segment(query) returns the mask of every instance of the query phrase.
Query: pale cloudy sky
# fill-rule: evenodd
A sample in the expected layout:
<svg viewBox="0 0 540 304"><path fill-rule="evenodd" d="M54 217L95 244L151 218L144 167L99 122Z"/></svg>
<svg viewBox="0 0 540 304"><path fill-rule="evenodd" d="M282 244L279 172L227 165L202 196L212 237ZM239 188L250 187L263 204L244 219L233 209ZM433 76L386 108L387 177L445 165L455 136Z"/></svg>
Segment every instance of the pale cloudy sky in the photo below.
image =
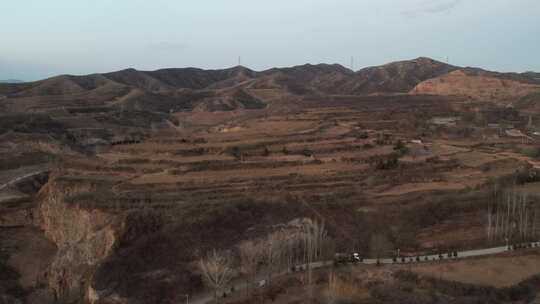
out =
<svg viewBox="0 0 540 304"><path fill-rule="evenodd" d="M238 56L242 56L242 65L257 70L278 66L288 66L309 63L339 63L349 67L351 55L355 57L355 68L382 64L391 61L427 56L444 61L449 57L450 63L502 71L540 71L540 0L240 0L0 0L0 79L11 78L33 80L59 74L81 74L112 71L131 67L148 70L166 67L180 67L223 68L237 65Z"/></svg>

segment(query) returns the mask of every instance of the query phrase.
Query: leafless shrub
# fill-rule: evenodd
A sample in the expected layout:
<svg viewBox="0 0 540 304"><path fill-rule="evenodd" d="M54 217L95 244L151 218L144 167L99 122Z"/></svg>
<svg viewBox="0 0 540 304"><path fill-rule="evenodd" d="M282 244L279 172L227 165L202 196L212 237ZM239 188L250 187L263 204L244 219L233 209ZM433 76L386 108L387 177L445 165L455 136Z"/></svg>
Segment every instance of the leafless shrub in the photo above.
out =
<svg viewBox="0 0 540 304"><path fill-rule="evenodd" d="M231 274L232 270L229 256L224 253L218 253L215 249L210 253L208 254L206 258L200 260L199 265L203 275L206 283L213 289L215 302L217 303L218 299L218 291L224 287L229 282L231 278Z"/></svg>
<svg viewBox="0 0 540 304"><path fill-rule="evenodd" d="M263 248L260 243L252 240L244 241L239 245L240 265L241 271L245 274L247 278L246 283L246 290L249 297L250 294L250 280L252 284L253 283L257 274L258 266L262 259Z"/></svg>

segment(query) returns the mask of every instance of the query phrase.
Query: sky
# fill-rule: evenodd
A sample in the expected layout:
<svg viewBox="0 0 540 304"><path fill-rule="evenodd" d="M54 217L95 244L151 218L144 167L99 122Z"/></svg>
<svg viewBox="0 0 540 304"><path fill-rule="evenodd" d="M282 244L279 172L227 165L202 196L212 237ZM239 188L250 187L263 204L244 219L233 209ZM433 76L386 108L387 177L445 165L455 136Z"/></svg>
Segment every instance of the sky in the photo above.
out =
<svg viewBox="0 0 540 304"><path fill-rule="evenodd" d="M354 57L354 69L424 56L462 66L472 66L504 72L540 71L540 0L240 0L0 0L0 79L36 80L60 74L84 74L106 72L128 68L148 70L170 67L193 67L216 69L236 66L241 56L241 64L255 70L312 63L338 63L351 68L351 57Z"/></svg>

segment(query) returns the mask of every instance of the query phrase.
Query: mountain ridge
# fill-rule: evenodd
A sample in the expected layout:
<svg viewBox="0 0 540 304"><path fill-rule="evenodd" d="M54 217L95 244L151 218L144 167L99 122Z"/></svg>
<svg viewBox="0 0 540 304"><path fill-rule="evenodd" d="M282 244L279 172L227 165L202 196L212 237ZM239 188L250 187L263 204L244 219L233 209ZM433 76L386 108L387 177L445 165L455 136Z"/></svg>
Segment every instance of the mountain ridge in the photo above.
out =
<svg viewBox="0 0 540 304"><path fill-rule="evenodd" d="M16 79L2 79L1 78L0 83L23 83L24 81Z"/></svg>
<svg viewBox="0 0 540 304"><path fill-rule="evenodd" d="M204 109L208 111L234 110L249 107L259 108L281 96L362 95L408 93L424 81L442 76L457 70L461 70L468 75L506 79L529 84L540 85L540 74L532 72L522 73L499 73L478 68L454 66L426 57L419 57L411 60L394 61L383 65L363 68L357 71L353 71L339 64L307 64L256 71L243 66L235 66L230 68L206 70L192 67L182 68L167 68L150 71L138 70L131 68L105 73L97 73L85 75L60 75L38 81L21 83L0 84L0 93L6 101L3 106L8 110L19 112L32 108L78 106L85 104L89 106L130 105L142 110L146 108L169 113L176 111L190 111L194 109Z"/></svg>
<svg viewBox="0 0 540 304"><path fill-rule="evenodd" d="M310 80L316 76L338 73L351 78L348 82L358 82L355 88L345 86L341 89L351 89L353 94L367 93L360 88L368 86L367 91L399 91L404 92L410 90L420 81L426 80L459 69L463 70L473 75L488 75L522 81L540 82L540 73L530 71L522 73L506 72L502 73L474 67L461 67L448 64L426 57L420 57L410 60L393 61L382 65L364 67L358 71L353 71L339 64L329 64L325 63L296 65L289 67L272 68L260 71L256 71L243 66L238 66L222 69L203 69L194 67L176 68L165 68L154 70L139 70L130 68L104 73L96 73L80 75L63 74L31 82L17 83L0 83L0 92L11 91L18 91L35 87L43 83L61 79L74 82L87 90L95 89L97 85L86 87L79 82L89 83L99 81L113 81L119 84L133 86L152 91L183 88L196 89L203 89L215 83L241 75L248 78L258 78L276 74L283 74L293 78L300 78ZM378 83L393 77L398 78L388 89L375 84L365 84L369 81ZM11 87L8 91L5 86Z"/></svg>

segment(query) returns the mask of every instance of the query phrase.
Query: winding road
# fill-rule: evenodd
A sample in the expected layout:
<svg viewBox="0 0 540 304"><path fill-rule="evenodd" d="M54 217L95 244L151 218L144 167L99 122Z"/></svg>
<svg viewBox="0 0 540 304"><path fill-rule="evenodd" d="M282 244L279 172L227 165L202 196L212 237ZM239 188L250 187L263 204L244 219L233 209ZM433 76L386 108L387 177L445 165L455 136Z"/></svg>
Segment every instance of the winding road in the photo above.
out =
<svg viewBox="0 0 540 304"><path fill-rule="evenodd" d="M48 170L40 170L38 171L34 171L23 175L18 177L11 180L6 183L0 185L0 191L7 187L27 178L38 175L48 172Z"/></svg>

